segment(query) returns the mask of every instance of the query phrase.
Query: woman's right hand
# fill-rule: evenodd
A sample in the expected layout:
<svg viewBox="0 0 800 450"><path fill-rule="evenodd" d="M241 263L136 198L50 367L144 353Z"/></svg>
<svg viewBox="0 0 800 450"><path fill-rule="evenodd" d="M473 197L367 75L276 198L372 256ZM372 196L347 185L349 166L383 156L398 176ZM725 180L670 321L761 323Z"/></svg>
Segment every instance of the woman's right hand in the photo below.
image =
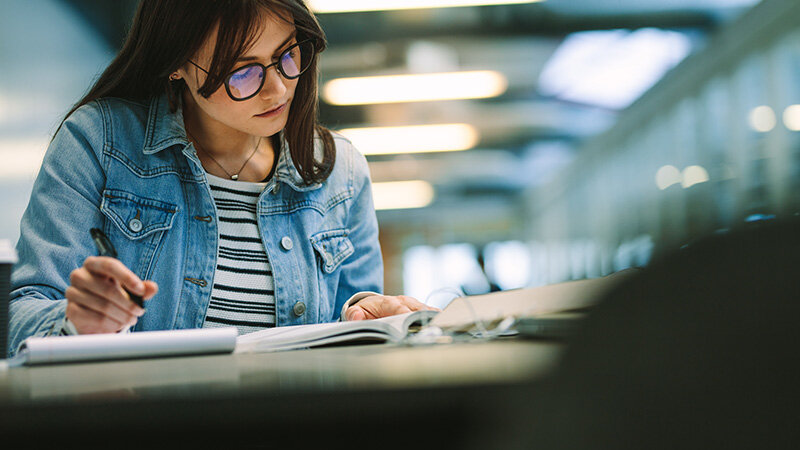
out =
<svg viewBox="0 0 800 450"><path fill-rule="evenodd" d="M144 314L144 309L135 304L124 290L123 286L134 294L142 296L146 300L152 298L159 289L154 281L142 281L120 261L112 257L92 256L85 259L83 266L70 273L70 285L66 290L67 305L66 316L80 334L109 333L118 332L127 327L135 325L139 317Z"/></svg>

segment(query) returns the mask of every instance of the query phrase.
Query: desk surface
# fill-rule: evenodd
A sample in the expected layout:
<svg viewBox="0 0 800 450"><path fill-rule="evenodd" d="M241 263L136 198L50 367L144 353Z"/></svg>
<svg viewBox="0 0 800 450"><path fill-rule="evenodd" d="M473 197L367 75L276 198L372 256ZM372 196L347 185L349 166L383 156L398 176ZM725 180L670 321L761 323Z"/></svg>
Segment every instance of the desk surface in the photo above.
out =
<svg viewBox="0 0 800 450"><path fill-rule="evenodd" d="M35 432L45 423L59 430L85 430L100 428L111 432L127 422L143 426L189 428L211 423L234 430L263 420L276 425L303 422L332 424L345 420L374 417L419 417L421 409L436 417L480 406L482 395L490 395L496 390L537 380L554 368L562 349L559 343L504 338L499 340L416 347L377 345L339 347L271 353L170 358L16 368L0 372L0 428L18 433Z"/></svg>

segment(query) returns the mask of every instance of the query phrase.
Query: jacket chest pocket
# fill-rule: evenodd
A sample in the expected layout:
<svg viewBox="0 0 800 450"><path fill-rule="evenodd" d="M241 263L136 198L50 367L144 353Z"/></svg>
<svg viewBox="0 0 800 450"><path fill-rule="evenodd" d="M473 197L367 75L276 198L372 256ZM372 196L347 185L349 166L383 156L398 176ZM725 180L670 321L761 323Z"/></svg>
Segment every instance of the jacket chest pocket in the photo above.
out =
<svg viewBox="0 0 800 450"><path fill-rule="evenodd" d="M137 196L123 191L106 189L103 193L103 198L101 204L101 211L124 235L133 240L138 240L158 231L166 230L171 227L177 208L168 203Z"/></svg>
<svg viewBox="0 0 800 450"><path fill-rule="evenodd" d="M118 190L107 189L103 192L103 196L100 208L110 223L107 230L109 237L115 245L119 259L140 277L149 278L153 271L154 261L162 242L166 230L171 228L177 212L177 206L164 202L146 198Z"/></svg>
<svg viewBox="0 0 800 450"><path fill-rule="evenodd" d="M354 253L354 248L348 236L348 230L344 229L336 229L313 234L310 239L313 247L322 262L321 267L323 272L330 274L334 272L342 263L346 259Z"/></svg>

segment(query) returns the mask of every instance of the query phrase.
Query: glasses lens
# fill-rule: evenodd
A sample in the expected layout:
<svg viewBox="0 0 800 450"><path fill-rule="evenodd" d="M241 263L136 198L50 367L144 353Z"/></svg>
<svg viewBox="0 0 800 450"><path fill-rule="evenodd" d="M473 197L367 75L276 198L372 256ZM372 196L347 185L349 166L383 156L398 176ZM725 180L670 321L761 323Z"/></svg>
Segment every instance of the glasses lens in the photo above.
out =
<svg viewBox="0 0 800 450"><path fill-rule="evenodd" d="M237 99L243 99L251 96L257 92L261 87L264 76L264 71L262 67L258 65L249 65L231 74L228 80L228 85L231 95Z"/></svg>
<svg viewBox="0 0 800 450"><path fill-rule="evenodd" d="M281 54L280 62L282 71L285 76L289 78L295 78L302 74L309 66L314 57L314 47L312 41L308 41L294 45Z"/></svg>

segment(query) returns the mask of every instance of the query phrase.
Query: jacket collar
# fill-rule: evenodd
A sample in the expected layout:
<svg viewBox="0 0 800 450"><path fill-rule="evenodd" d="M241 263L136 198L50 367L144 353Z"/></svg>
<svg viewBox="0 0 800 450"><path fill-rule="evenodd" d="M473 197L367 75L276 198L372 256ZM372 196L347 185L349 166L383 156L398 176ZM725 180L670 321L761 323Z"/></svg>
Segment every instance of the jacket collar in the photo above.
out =
<svg viewBox="0 0 800 450"><path fill-rule="evenodd" d="M144 154L154 154L179 143L184 146L188 143L184 126L182 109L180 106L175 113L170 112L168 100L165 94L153 97L150 102L145 135L145 142L143 150Z"/></svg>
<svg viewBox="0 0 800 450"><path fill-rule="evenodd" d="M170 112L168 99L165 94L151 98L145 134L145 144L143 150L144 154L155 154L172 146L179 145L183 148L190 145L186 135L183 117L182 106L179 106L175 113ZM279 181L289 185L295 190L301 192L315 190L322 186L319 182L307 186L294 164L287 144L281 132L281 146L278 156L277 166L273 178L275 182ZM321 152L321 141L315 138L315 156Z"/></svg>

